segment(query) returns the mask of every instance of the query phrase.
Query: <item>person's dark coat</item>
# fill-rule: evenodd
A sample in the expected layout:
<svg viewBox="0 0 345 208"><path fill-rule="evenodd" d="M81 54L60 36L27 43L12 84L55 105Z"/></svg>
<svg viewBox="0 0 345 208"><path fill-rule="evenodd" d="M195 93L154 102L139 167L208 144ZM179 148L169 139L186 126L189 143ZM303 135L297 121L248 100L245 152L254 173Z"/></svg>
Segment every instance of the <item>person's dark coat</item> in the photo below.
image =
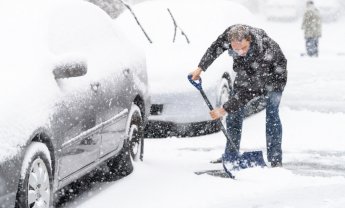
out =
<svg viewBox="0 0 345 208"><path fill-rule="evenodd" d="M250 48L246 56L239 56L232 48L228 39L228 33L233 26L230 26L225 32L218 37L207 50L203 56L198 66L204 71L213 63L213 61L225 51L228 51L229 55L234 56L233 69L236 73L233 86L234 93L223 106L223 107L228 113L237 111L237 110L245 105L251 100L256 97L264 95L270 91L283 91L287 81L287 61L278 44L268 36L264 30L248 26L250 31L251 39Z"/></svg>

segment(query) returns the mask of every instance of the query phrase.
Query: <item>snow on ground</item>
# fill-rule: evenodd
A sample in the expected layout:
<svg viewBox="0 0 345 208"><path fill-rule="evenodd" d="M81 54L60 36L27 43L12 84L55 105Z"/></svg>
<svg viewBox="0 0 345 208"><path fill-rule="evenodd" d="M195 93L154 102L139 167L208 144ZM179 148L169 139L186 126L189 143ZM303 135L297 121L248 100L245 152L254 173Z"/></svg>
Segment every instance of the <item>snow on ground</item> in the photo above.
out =
<svg viewBox="0 0 345 208"><path fill-rule="evenodd" d="M341 114L327 114L305 111L295 111L283 107L281 114L284 124L284 168L257 168L243 170L236 175L236 180L227 179L206 175L197 176L193 172L211 169L221 169L221 164L210 164L209 161L218 157L222 154L225 140L224 136L220 133L200 137L188 138L175 138L146 140L145 159L144 163L135 163L135 171L127 177L112 183L97 184L92 190L80 195L66 207L90 208L95 207L110 207L114 204L118 207L183 207L187 208L204 207L276 207L343 207L345 203L345 167L344 163L345 159L343 131L340 125L345 123L345 116ZM245 120L242 150L264 150L265 145L264 128L264 112ZM331 129L329 123L339 124ZM326 134L329 129L333 134ZM302 127L307 123L306 128Z"/></svg>
<svg viewBox="0 0 345 208"><path fill-rule="evenodd" d="M159 207L199 208L258 207L272 208L283 207L345 207L345 134L344 130L345 118L344 110L345 102L345 67L344 44L341 40L345 33L344 21L324 26L323 37L320 41L320 58L301 57L300 54L304 52L304 44L302 32L300 28L300 22L286 23L263 23L263 27L281 46L286 54L288 61L289 79L283 98L281 106L281 117L283 125L283 168L258 168L248 169L238 172L236 180L227 179L205 175L197 176L192 172L210 169L221 169L221 164L209 164L210 160L217 158L222 154L225 142L224 136L220 133L198 137L188 138L147 139L145 145L145 159L143 163L135 163L135 171L129 176L111 183L98 183L89 190L83 193L63 207L75 208L108 207L148 207L152 208ZM265 156L265 111L245 120L241 147L241 151L263 150Z"/></svg>

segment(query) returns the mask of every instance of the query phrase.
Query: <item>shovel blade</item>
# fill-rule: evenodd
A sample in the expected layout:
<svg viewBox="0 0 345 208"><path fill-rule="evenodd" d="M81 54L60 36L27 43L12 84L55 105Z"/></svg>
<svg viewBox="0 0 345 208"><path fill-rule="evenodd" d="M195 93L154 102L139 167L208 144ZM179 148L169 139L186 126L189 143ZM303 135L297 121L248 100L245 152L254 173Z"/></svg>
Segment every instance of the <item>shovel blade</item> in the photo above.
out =
<svg viewBox="0 0 345 208"><path fill-rule="evenodd" d="M235 153L227 153L223 154L222 158L223 160L223 167L225 171L230 177L234 178L234 175L230 171L244 169L252 167L263 167L267 166L263 158L263 154L262 151L252 151L250 152L244 152L243 154Z"/></svg>
<svg viewBox="0 0 345 208"><path fill-rule="evenodd" d="M267 166L264 160L262 151L253 151L251 152L245 152L241 155L240 160L240 167L243 169L250 167L256 167L258 166L263 167Z"/></svg>

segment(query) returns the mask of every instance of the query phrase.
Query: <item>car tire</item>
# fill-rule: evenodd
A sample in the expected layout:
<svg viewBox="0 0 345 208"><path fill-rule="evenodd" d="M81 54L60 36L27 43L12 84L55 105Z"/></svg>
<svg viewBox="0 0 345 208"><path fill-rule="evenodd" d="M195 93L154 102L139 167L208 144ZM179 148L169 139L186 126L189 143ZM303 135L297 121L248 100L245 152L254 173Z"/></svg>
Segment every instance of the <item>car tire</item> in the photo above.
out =
<svg viewBox="0 0 345 208"><path fill-rule="evenodd" d="M130 123L128 129L128 136L130 150L130 154L133 161L143 161L144 151L144 129L143 120L141 114L140 109L137 105L133 104L131 108L130 119Z"/></svg>
<svg viewBox="0 0 345 208"><path fill-rule="evenodd" d="M132 160L130 154L129 146L129 142L126 140L125 139L124 145L122 149L118 155L112 159L107 162L107 165L109 169L108 171L110 175L107 177L110 179L115 179L118 177L123 177L129 175L133 170L133 165Z"/></svg>
<svg viewBox="0 0 345 208"><path fill-rule="evenodd" d="M53 203L52 182L52 169L50 153L48 149L45 144L38 142L32 142L27 149L24 158L21 170L21 175L19 181L17 196L16 201L16 208L25 208L38 207L47 208L51 207Z"/></svg>
<svg viewBox="0 0 345 208"><path fill-rule="evenodd" d="M128 139L125 140L123 147L119 154L108 162L107 165L109 169L110 174L110 178L123 177L129 175L133 170L133 161L143 160L143 143L144 145L143 121L141 116L140 109L137 105L133 104L130 111L128 118L128 123L127 127Z"/></svg>

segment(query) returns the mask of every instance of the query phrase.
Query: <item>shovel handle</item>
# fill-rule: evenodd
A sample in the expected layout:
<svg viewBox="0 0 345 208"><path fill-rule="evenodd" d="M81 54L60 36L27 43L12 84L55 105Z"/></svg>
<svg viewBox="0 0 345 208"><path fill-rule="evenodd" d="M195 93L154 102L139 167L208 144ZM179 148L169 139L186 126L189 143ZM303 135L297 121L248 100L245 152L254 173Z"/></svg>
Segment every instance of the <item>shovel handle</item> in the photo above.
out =
<svg viewBox="0 0 345 208"><path fill-rule="evenodd" d="M192 79L192 75L190 73L188 76L188 79L192 85L196 87L200 92L204 100L211 111L214 110L214 109L211 103L207 97L205 93L202 88L202 82L201 78L198 79L199 83L198 83ZM234 143L227 133L226 129L220 119L217 119L217 122L225 136L230 143L230 144L233 148L237 150L236 146L235 145ZM239 151L235 151L237 152Z"/></svg>
<svg viewBox="0 0 345 208"><path fill-rule="evenodd" d="M192 85L198 89L199 91L202 90L202 80L200 77L198 81L200 82L196 82L196 81L192 79L192 74L189 74L188 77L188 79Z"/></svg>
<svg viewBox="0 0 345 208"><path fill-rule="evenodd" d="M202 88L202 80L200 77L197 83L196 81L192 79L192 75L190 73L188 76L188 80L189 80L191 84L199 90L207 105L211 111L214 109L212 105L206 95Z"/></svg>

